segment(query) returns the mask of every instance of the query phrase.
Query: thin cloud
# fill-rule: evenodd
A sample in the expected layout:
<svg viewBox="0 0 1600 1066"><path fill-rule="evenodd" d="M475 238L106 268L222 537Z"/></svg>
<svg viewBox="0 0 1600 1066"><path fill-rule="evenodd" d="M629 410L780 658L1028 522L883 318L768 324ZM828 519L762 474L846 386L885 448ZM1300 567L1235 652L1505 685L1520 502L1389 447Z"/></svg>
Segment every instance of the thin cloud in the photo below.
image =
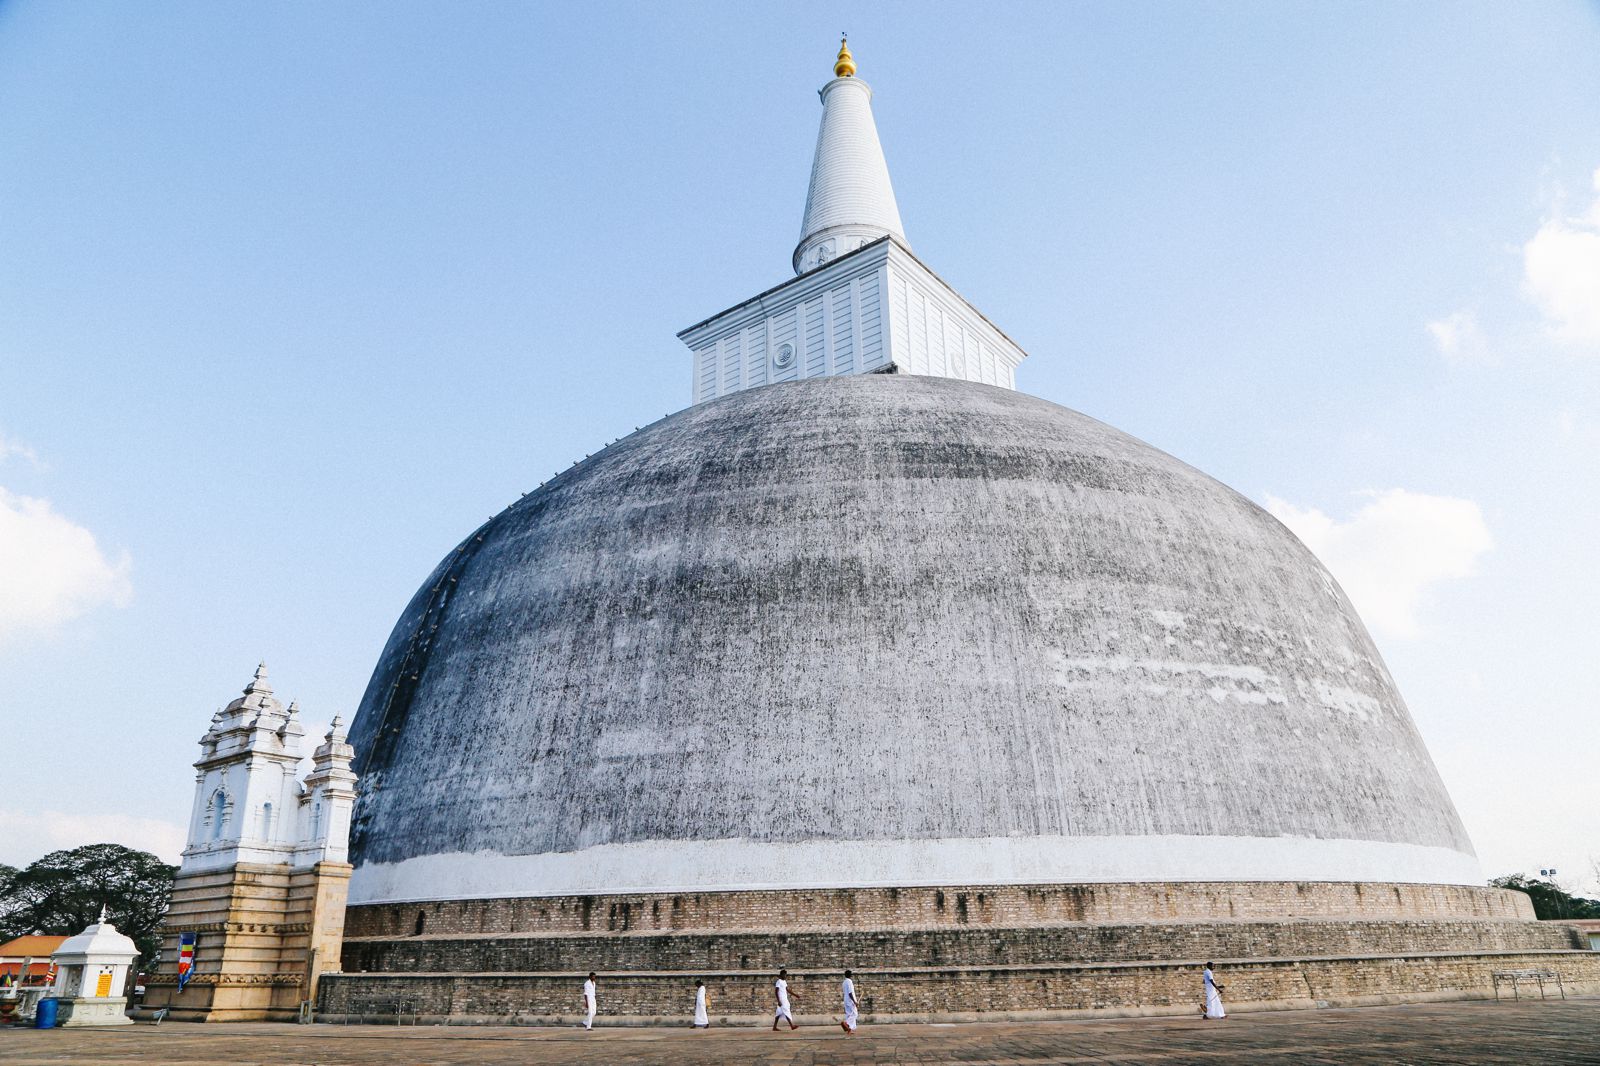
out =
<svg viewBox="0 0 1600 1066"><path fill-rule="evenodd" d="M1451 362L1489 361L1489 351L1485 336L1477 321L1475 314L1469 310L1461 310L1439 319L1426 323L1426 328L1441 355Z"/></svg>
<svg viewBox="0 0 1600 1066"><path fill-rule="evenodd" d="M1473 500L1422 494L1400 489L1366 493L1367 502L1348 519L1338 520L1315 508L1302 508L1269 494L1266 508L1289 528L1322 560L1344 589L1367 624L1384 635L1413 638L1423 630L1418 615L1429 591L1436 583L1473 575L1478 558L1492 546L1492 538L1478 506Z"/></svg>
<svg viewBox="0 0 1600 1066"><path fill-rule="evenodd" d="M17 458L24 460L36 467L40 465L38 455L32 447L20 441L0 433L0 464L10 459Z"/></svg>
<svg viewBox="0 0 1600 1066"><path fill-rule="evenodd" d="M49 500L18 495L0 486L0 643L26 633L48 632L66 621L103 606L123 606L131 599L130 560L125 551L115 561L104 555L91 532L55 511Z"/></svg>
<svg viewBox="0 0 1600 1066"><path fill-rule="evenodd" d="M1600 353L1600 169L1596 169L1593 180L1597 198L1579 214L1563 217L1559 215L1545 222L1523 248L1524 270L1523 285L1525 294L1539 308L1549 333L1560 342Z"/></svg>
<svg viewBox="0 0 1600 1066"><path fill-rule="evenodd" d="M8 828L0 845L0 861L20 868L52 851L99 843L113 843L153 853L167 863L177 864L186 840L185 827L164 820L138 817L116 812L76 814L53 810L25 810L0 808L0 818Z"/></svg>

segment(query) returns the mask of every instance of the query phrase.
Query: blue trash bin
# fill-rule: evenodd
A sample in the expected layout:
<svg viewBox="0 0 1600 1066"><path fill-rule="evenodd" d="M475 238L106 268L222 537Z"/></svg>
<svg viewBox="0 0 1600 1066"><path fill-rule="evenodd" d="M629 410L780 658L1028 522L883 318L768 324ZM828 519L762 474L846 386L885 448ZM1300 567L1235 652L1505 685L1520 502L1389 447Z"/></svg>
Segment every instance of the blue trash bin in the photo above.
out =
<svg viewBox="0 0 1600 1066"><path fill-rule="evenodd" d="M54 998L42 998L38 1003L36 1008L35 1027L39 1029L50 1029L56 1027L58 1012L58 1000Z"/></svg>

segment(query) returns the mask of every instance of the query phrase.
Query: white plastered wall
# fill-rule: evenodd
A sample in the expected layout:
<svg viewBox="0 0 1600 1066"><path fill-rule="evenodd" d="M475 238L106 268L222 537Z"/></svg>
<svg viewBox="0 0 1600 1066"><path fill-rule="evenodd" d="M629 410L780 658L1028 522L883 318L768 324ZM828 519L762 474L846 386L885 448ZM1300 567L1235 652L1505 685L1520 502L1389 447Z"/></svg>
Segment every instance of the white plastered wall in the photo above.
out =
<svg viewBox="0 0 1600 1066"><path fill-rule="evenodd" d="M885 238L694 326L679 335L693 352L693 403L701 403L750 388L807 378L878 372L893 364L897 372L953 378L1014 389L1016 368L1027 354L893 238Z"/></svg>

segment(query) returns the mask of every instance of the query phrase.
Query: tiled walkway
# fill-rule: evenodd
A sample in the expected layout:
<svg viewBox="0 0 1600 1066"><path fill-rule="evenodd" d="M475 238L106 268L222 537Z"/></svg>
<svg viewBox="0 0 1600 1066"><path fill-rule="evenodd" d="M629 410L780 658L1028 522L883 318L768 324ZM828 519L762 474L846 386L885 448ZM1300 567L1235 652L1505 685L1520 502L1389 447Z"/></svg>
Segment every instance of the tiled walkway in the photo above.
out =
<svg viewBox="0 0 1600 1066"><path fill-rule="evenodd" d="M1600 1064L1600 998L1521 1003L1467 1002L1353 1009L1242 1014L1221 1022L1166 1018L964 1025L881 1025L865 1027L853 1038L816 1020L795 1032L773 1033L757 1029L683 1029L597 1028L592 1034L569 1028L304 1026L263 1024L131 1026L113 1030L0 1031L0 1062L17 1066L48 1063L147 1064L316 1064L320 1066L498 1066L502 1064L586 1064L612 1066L724 1063L800 1066L963 1063L972 1066L1106 1062L1136 1064L1271 1062L1306 1064Z"/></svg>

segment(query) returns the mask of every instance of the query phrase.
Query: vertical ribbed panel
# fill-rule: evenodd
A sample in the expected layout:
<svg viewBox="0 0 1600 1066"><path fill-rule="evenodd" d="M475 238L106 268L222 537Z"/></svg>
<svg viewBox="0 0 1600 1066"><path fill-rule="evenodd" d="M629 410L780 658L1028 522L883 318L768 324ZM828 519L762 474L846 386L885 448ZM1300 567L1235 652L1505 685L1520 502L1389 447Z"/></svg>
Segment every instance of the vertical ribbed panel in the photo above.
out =
<svg viewBox="0 0 1600 1066"><path fill-rule="evenodd" d="M801 236L792 260L796 273L802 273L890 233L906 240L870 105L871 89L857 78L836 78L821 90L824 111L817 143Z"/></svg>
<svg viewBox="0 0 1600 1066"><path fill-rule="evenodd" d="M860 318L859 333L864 366L876 368L886 363L888 359L884 351L882 332L880 291L881 274L873 274L860 280Z"/></svg>
<svg viewBox="0 0 1600 1066"><path fill-rule="evenodd" d="M824 315L824 297L820 297L805 304L806 324L806 376L824 376L827 372L827 358L828 352L825 338Z"/></svg>
<svg viewBox="0 0 1600 1066"><path fill-rule="evenodd" d="M744 381L744 388L755 387L767 383L768 351L766 341L767 331L765 322L753 326L748 330L745 356L746 366Z"/></svg>
<svg viewBox="0 0 1600 1066"><path fill-rule="evenodd" d="M853 322L851 293L849 285L833 290L833 313L832 317L833 337L833 347L835 355L835 373L848 373L856 369L853 339Z"/></svg>
<svg viewBox="0 0 1600 1066"><path fill-rule="evenodd" d="M742 347L740 335L736 334L727 340L726 352L723 364L723 379L720 393L724 394L742 389L741 363Z"/></svg>
<svg viewBox="0 0 1600 1066"><path fill-rule="evenodd" d="M696 404L715 397L716 393L716 379L718 358L717 353L717 346L714 344L695 351L696 371L693 400Z"/></svg>

